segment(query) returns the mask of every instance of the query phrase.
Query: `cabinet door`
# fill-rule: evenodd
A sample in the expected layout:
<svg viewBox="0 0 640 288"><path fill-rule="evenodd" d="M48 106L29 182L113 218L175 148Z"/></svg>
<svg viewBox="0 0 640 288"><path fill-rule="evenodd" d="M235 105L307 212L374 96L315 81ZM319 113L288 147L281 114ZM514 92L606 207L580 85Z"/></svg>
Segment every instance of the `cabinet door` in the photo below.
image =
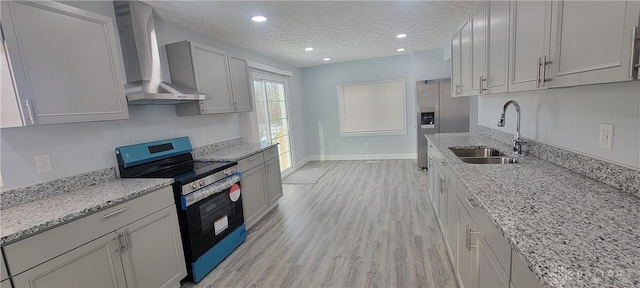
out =
<svg viewBox="0 0 640 288"><path fill-rule="evenodd" d="M0 128L17 127L24 126L21 108L18 101L13 82L13 79L6 52L5 42L3 39L0 45L0 90Z"/></svg>
<svg viewBox="0 0 640 288"><path fill-rule="evenodd" d="M516 252L512 250L512 256L511 279L512 285L518 288L538 288L542 286L532 270L531 271L521 258Z"/></svg>
<svg viewBox="0 0 640 288"><path fill-rule="evenodd" d="M14 284L18 287L126 287L119 247L116 242L116 238L114 233L110 233L64 254L13 277Z"/></svg>
<svg viewBox="0 0 640 288"><path fill-rule="evenodd" d="M213 96L211 100L201 101L200 106L202 114L229 113L234 112L234 106L229 71L229 64L226 52L208 47L197 43L191 42L191 50L197 90Z"/></svg>
<svg viewBox="0 0 640 288"><path fill-rule="evenodd" d="M435 169L434 164L435 164L432 156L428 154L428 180L429 184L428 189L430 199L433 204L434 198L434 171Z"/></svg>
<svg viewBox="0 0 640 288"><path fill-rule="evenodd" d="M7 279L0 282L0 288L11 288L13 287L9 279Z"/></svg>
<svg viewBox="0 0 640 288"><path fill-rule="evenodd" d="M486 7L483 3L476 12L472 14L471 19L471 51L472 49L471 58L471 74L470 78L471 82L470 95L482 95L485 84L486 62L486 42L487 44L486 35Z"/></svg>
<svg viewBox="0 0 640 288"><path fill-rule="evenodd" d="M452 68L451 91L451 97L457 97L461 96L461 84L462 86L461 79L462 75L461 56L461 47L460 38L461 36L459 30L451 40L451 56Z"/></svg>
<svg viewBox="0 0 640 288"><path fill-rule="evenodd" d="M128 112L121 67L117 50L119 46L115 40L112 18L51 1L43 1L33 2L25 1L7 2L3 1L2 6L2 23L21 105L27 110L24 114L28 120L27 124L45 124L127 119Z"/></svg>
<svg viewBox="0 0 640 288"><path fill-rule="evenodd" d="M475 287L476 282L474 278L475 263L473 243L471 243L471 234L470 236L471 229L474 229L472 223L458 199L456 202L459 208L460 214L459 212L458 239L458 264L456 273L462 287L465 288Z"/></svg>
<svg viewBox="0 0 640 288"><path fill-rule="evenodd" d="M175 206L170 206L126 226L116 231L121 243L122 261L128 287L180 287L179 281L187 275L180 231Z"/></svg>
<svg viewBox="0 0 640 288"><path fill-rule="evenodd" d="M509 1L486 1L487 25L487 52L486 64L487 68L486 75L486 89L482 94L501 93L507 92L508 75L509 35Z"/></svg>
<svg viewBox="0 0 640 288"><path fill-rule="evenodd" d="M511 1L510 30L510 49L509 92L523 91L541 89L545 87L542 75L545 67L545 58L548 57L550 33L551 5L549 1Z"/></svg>
<svg viewBox="0 0 640 288"><path fill-rule="evenodd" d="M509 288L509 279L498 263L492 251L481 238L480 234L474 237L476 238L475 242L477 246L476 250L477 264L476 272L478 284L477 287L482 288Z"/></svg>
<svg viewBox="0 0 640 288"><path fill-rule="evenodd" d="M470 18L463 25L460 31L461 61L461 79L460 77L461 89L460 87L461 96L469 96L472 88L471 78L472 60L472 28Z"/></svg>
<svg viewBox="0 0 640 288"><path fill-rule="evenodd" d="M283 191L281 173L280 168L279 157L277 157L265 162L266 178L266 185L269 205L273 205L275 203L283 196Z"/></svg>
<svg viewBox="0 0 640 288"><path fill-rule="evenodd" d="M268 207L268 201L266 189L265 169L263 164L261 164L243 173L242 180L242 190L241 194L243 205L243 209L245 224L248 228L252 226L258 220L261 215Z"/></svg>
<svg viewBox="0 0 640 288"><path fill-rule="evenodd" d="M632 80L632 69L631 44L633 27L638 26L640 11L640 4L637 0L627 1L560 1L554 2L553 8L552 35L554 35L550 68L552 76L549 87L560 87L626 81Z"/></svg>
<svg viewBox="0 0 640 288"><path fill-rule="evenodd" d="M246 59L241 58L229 55L228 59L229 61L229 66L233 99L235 104L235 112L246 112L253 111L253 102L251 86L248 64Z"/></svg>
<svg viewBox="0 0 640 288"><path fill-rule="evenodd" d="M447 220L446 239L446 243L448 247L448 250L451 261L454 268L457 272L458 256L458 237L459 239L458 231L459 227L458 227L460 219L459 213L458 200L455 191L452 190L451 185L448 186L451 192L447 196Z"/></svg>
<svg viewBox="0 0 640 288"><path fill-rule="evenodd" d="M433 179L433 204L435 214L439 224L440 222L440 216L441 218L439 206L442 186L441 185L441 181L439 169L437 168L437 164L433 166L435 170L434 172ZM437 163L437 161L438 161L435 157L433 161Z"/></svg>

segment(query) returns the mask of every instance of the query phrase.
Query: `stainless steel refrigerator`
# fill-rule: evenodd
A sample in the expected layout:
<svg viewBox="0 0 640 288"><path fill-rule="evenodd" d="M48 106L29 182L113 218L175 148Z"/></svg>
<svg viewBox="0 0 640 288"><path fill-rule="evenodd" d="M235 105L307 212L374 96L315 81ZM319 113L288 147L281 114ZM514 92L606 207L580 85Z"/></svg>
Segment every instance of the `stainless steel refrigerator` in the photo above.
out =
<svg viewBox="0 0 640 288"><path fill-rule="evenodd" d="M451 83L449 78L444 79L416 81L417 136L418 153L418 167L426 169L428 165L427 139L423 135L433 133L469 132L469 97L451 97Z"/></svg>

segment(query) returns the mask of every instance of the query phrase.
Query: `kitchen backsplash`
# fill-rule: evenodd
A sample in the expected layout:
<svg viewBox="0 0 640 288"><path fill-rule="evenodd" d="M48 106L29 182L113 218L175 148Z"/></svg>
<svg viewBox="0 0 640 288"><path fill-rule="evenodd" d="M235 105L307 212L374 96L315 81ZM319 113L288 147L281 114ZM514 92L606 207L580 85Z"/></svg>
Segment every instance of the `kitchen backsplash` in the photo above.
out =
<svg viewBox="0 0 640 288"><path fill-rule="evenodd" d="M198 158L198 156L209 154L217 150L220 150L231 146L235 146L239 145L243 143L243 139L240 137L236 138L235 138L228 140L218 142L207 145L201 147L193 148L192 153L194 157L194 158Z"/></svg>
<svg viewBox="0 0 640 288"><path fill-rule="evenodd" d="M529 139L524 139L528 142L523 146L524 153L547 161L606 184L618 189L640 196L640 171L632 169L560 148L542 143ZM477 125L477 132L484 135L501 142L511 144L513 139L514 135L483 126Z"/></svg>

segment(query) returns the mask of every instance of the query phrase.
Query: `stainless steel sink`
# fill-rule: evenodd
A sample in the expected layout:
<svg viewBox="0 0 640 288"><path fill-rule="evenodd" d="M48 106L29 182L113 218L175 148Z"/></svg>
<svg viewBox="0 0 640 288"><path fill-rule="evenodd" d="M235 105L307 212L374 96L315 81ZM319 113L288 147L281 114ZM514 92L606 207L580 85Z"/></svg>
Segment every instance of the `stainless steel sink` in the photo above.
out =
<svg viewBox="0 0 640 288"><path fill-rule="evenodd" d="M459 157L461 161L468 163L475 164L510 164L517 163L517 159L510 158L506 157Z"/></svg>
<svg viewBox="0 0 640 288"><path fill-rule="evenodd" d="M492 148L482 148L466 149L449 148L455 155L461 158L464 157L487 157L500 156L504 156L504 154Z"/></svg>

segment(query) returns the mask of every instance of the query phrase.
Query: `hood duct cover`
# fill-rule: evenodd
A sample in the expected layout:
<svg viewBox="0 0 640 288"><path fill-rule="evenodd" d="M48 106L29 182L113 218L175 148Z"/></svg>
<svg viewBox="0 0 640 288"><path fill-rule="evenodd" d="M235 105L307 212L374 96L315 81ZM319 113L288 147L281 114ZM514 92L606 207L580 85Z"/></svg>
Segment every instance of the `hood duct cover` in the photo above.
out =
<svg viewBox="0 0 640 288"><path fill-rule="evenodd" d="M153 10L149 5L136 1L114 1L114 5L117 25L120 36L120 40L127 79L125 86L125 92L129 104L163 104L170 105L195 101L210 100L211 96L191 89L168 83L162 82L160 57L153 17Z"/></svg>

